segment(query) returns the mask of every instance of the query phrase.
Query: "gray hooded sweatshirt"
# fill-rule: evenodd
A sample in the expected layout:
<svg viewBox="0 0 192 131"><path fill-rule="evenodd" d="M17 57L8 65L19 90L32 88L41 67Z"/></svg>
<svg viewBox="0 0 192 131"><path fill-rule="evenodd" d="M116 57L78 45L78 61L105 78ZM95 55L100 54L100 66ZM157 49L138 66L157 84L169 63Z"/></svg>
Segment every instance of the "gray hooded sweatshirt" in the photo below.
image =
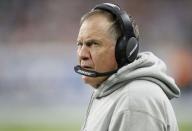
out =
<svg viewBox="0 0 192 131"><path fill-rule="evenodd" d="M82 131L178 131L177 121L172 107L169 99L180 96L180 91L172 78L166 74L166 67L163 61L158 58L150 52L144 52L139 54L137 59L132 63L125 66L118 70L119 71L111 76L99 86L97 90L95 90L93 94L88 108L87 113L84 124L82 127Z"/></svg>

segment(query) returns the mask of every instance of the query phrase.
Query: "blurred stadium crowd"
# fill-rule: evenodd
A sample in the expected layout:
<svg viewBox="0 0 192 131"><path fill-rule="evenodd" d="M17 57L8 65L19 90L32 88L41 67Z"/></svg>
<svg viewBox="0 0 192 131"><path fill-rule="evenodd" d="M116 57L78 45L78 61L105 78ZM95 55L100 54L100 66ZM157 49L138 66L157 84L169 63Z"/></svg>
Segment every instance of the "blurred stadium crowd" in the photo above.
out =
<svg viewBox="0 0 192 131"><path fill-rule="evenodd" d="M133 0L112 0L105 1L97 0L16 0L0 0L0 87L0 113L2 109L19 107L23 108L28 107L57 107L82 106L86 105L91 91L80 81L80 76L75 74L72 67L76 64L76 38L78 33L79 21L82 15L98 3L105 2L112 2L117 3L129 12L135 19L140 29L141 47L141 51L152 51L166 62L168 67L168 72L175 78L181 89L182 93L182 97L173 101L179 116L180 110L183 110L185 106L192 109L192 103L190 99L192 99L192 7L192 0Z"/></svg>

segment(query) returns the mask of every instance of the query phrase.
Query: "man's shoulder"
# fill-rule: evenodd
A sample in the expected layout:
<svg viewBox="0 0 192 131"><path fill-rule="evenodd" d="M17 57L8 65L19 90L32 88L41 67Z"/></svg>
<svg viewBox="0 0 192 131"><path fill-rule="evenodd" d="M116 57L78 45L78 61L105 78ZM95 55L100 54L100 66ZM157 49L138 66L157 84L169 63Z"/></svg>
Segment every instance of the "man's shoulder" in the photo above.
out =
<svg viewBox="0 0 192 131"><path fill-rule="evenodd" d="M159 85L156 84L150 81L144 80L135 80L133 81L128 83L123 87L121 91L121 95L119 98L117 106L122 107L123 110L129 109L136 110L145 110L145 111L150 108L156 108L163 107L165 103L169 103L169 101L166 95Z"/></svg>
<svg viewBox="0 0 192 131"><path fill-rule="evenodd" d="M134 81L127 83L123 89L122 87L121 95L117 103L115 111L117 114L132 113L130 114L136 113L140 113L146 116L149 116L162 121L167 117L166 115L167 113L165 112L169 112L170 108L170 103L167 97L159 85L150 81L144 80L134 80Z"/></svg>
<svg viewBox="0 0 192 131"><path fill-rule="evenodd" d="M143 99L143 97L153 98L157 98L166 97L165 93L164 92L161 88L160 85L157 84L153 82L147 80L137 79L139 80L134 80L130 82L127 83L123 89L123 92L129 97L134 97Z"/></svg>

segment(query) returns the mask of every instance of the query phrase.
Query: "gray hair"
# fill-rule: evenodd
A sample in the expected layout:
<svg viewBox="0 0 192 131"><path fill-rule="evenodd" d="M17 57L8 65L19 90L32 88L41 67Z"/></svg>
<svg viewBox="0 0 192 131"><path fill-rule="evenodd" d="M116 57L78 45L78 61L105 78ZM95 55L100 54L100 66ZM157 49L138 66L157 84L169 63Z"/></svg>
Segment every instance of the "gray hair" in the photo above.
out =
<svg viewBox="0 0 192 131"><path fill-rule="evenodd" d="M98 9L95 10L92 10L84 15L82 17L80 23L80 25L90 17L96 14L100 14L106 16L106 17L108 20L110 24L109 28L108 29L109 33L112 35L112 39L113 37L116 42L117 40L122 34L122 33L119 22L118 21L112 14L106 11ZM137 24L135 22L131 16L129 16L130 18L130 20L132 24L135 36L138 41L139 39L139 32Z"/></svg>

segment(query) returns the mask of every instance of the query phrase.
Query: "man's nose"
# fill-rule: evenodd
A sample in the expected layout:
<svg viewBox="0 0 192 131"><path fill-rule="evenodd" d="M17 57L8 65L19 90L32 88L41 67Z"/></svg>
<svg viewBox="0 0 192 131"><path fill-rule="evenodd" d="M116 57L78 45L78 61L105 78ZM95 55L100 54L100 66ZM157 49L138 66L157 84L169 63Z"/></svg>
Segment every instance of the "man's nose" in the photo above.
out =
<svg viewBox="0 0 192 131"><path fill-rule="evenodd" d="M90 52L87 46L85 45L84 45L79 49L78 50L78 54L80 59L82 60L86 60L90 58Z"/></svg>

